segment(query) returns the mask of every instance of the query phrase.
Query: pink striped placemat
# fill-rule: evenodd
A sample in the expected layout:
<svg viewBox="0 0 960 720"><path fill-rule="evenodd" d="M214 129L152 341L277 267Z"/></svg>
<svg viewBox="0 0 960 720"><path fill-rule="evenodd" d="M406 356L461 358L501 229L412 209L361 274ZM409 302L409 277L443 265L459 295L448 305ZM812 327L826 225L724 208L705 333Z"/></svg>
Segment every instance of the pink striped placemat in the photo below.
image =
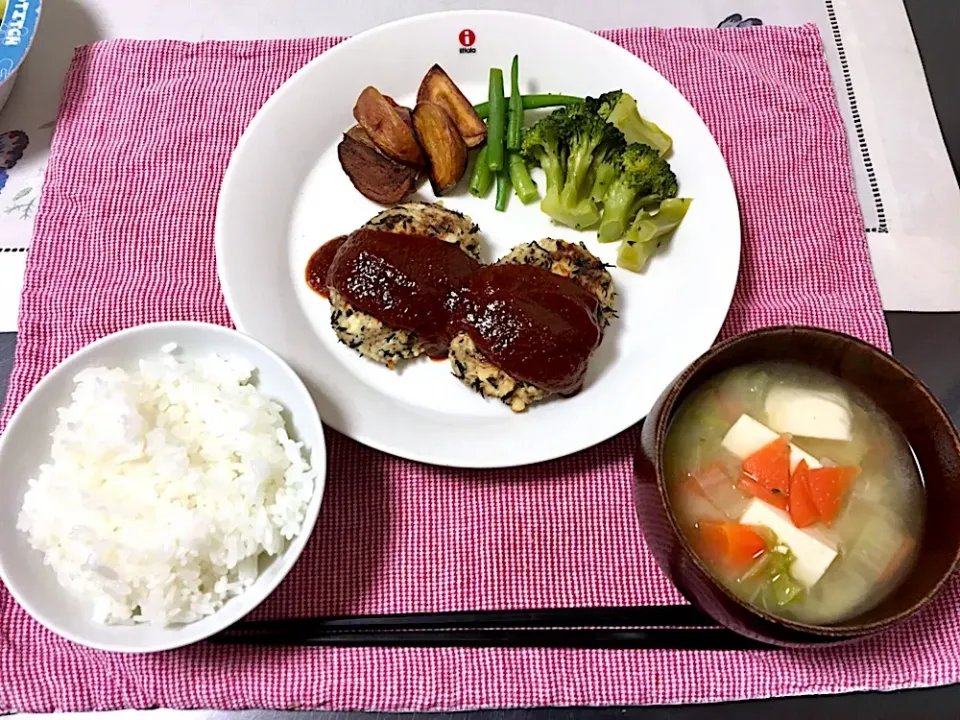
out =
<svg viewBox="0 0 960 720"><path fill-rule="evenodd" d="M338 41L331 39L199 44L115 41L79 48L69 71L25 280L15 364L3 422L33 385L63 357L107 333L150 320L193 319L230 324L214 271L213 226L218 187L232 149L257 108L293 71ZM0 708L33 711L171 707L429 710L501 706L631 704L717 701L777 695L947 683L960 679L960 587L954 583L934 607L896 632L848 650L769 653L488 649L255 649L204 645L151 656L125 656L87 650L51 635L33 623L0 586ZM479 472L424 466L383 455L329 431L332 462L324 506L312 541L292 574L256 614L262 617L513 608L677 603L682 599L658 571L639 534L631 504L631 456L638 435L632 429L585 453L535 467ZM743 269L723 336L774 323L803 322L851 332L885 348L889 345L854 189L844 131L816 27L795 28L620 30L603 33L660 70L690 99L717 138L730 167L740 199L744 232Z"/></svg>

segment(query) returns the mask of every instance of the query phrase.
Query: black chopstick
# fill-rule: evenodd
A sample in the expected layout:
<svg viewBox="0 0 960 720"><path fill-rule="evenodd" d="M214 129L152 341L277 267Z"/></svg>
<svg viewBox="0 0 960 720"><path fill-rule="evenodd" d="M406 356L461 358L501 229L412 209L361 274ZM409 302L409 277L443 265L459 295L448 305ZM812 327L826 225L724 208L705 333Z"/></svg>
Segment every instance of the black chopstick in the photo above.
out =
<svg viewBox="0 0 960 720"><path fill-rule="evenodd" d="M265 634L228 631L210 639L212 643L224 645L284 647L295 646L419 648L519 648L605 649L660 650L739 650L756 649L771 650L775 648L738 635L726 629L716 628L696 628L608 629L575 630L571 629L457 630L365 631L334 631L316 634Z"/></svg>
<svg viewBox="0 0 960 720"><path fill-rule="evenodd" d="M452 629L557 629L561 628L718 627L716 621L690 605L666 605L659 606L567 608L526 610L450 612L351 616L242 621L233 626L237 630L284 634L296 632L310 634L335 630L393 631Z"/></svg>
<svg viewBox="0 0 960 720"><path fill-rule="evenodd" d="M271 646L402 647L537 647L546 648L719 650L773 649L769 646L745 638L719 626L713 619L688 605L614 607L400 614L242 621L212 638L215 644Z"/></svg>

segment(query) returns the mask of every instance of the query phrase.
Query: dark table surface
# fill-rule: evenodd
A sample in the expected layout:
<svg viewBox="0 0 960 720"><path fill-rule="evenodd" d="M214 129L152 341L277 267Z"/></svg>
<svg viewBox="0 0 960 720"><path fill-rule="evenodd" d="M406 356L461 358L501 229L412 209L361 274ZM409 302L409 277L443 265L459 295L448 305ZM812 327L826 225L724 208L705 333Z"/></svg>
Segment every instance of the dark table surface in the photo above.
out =
<svg viewBox="0 0 960 720"><path fill-rule="evenodd" d="M785 720L852 715L879 720L890 718L960 718L960 685L939 688L889 693L862 693L839 696L807 697L700 706L643 708L557 709L550 708L483 712L404 715L310 712L311 720L360 720L418 718L425 720L545 720L552 717L573 720L622 718L692 720L735 718L765 720ZM905 0L927 75L934 102L955 171L960 170L960 45L955 30L960 27L960 0ZM954 421L960 425L960 313L919 314L915 313L886 313L894 354L923 379L946 407ZM16 337L15 333L0 333L0 400L6 392L7 378L11 369ZM270 712L228 714L238 719L251 714L259 720L279 720L290 715Z"/></svg>

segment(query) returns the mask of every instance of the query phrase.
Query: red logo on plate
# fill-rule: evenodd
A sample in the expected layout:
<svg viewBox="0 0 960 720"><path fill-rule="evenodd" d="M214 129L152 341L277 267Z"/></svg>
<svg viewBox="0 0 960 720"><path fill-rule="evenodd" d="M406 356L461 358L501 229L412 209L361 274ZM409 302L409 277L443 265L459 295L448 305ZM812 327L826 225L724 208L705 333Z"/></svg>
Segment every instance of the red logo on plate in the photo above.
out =
<svg viewBox="0 0 960 720"><path fill-rule="evenodd" d="M476 36L474 32L470 29L463 29L459 34L459 38L460 44L464 47L470 47L474 44L476 40Z"/></svg>

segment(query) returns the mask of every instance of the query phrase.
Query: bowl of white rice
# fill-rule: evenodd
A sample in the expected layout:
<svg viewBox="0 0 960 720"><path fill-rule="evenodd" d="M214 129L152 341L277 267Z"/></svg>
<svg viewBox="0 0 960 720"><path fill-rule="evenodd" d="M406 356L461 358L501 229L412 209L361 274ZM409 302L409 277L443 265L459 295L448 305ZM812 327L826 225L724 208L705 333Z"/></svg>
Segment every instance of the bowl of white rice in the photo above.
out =
<svg viewBox="0 0 960 720"><path fill-rule="evenodd" d="M215 325L188 321L141 325L100 339L66 359L42 380L21 403L0 439L0 578L19 604L47 629L82 645L117 652L155 652L201 641L245 616L273 591L295 563L313 531L323 495L326 461L323 427L313 399L299 377L279 356L244 334Z"/></svg>

